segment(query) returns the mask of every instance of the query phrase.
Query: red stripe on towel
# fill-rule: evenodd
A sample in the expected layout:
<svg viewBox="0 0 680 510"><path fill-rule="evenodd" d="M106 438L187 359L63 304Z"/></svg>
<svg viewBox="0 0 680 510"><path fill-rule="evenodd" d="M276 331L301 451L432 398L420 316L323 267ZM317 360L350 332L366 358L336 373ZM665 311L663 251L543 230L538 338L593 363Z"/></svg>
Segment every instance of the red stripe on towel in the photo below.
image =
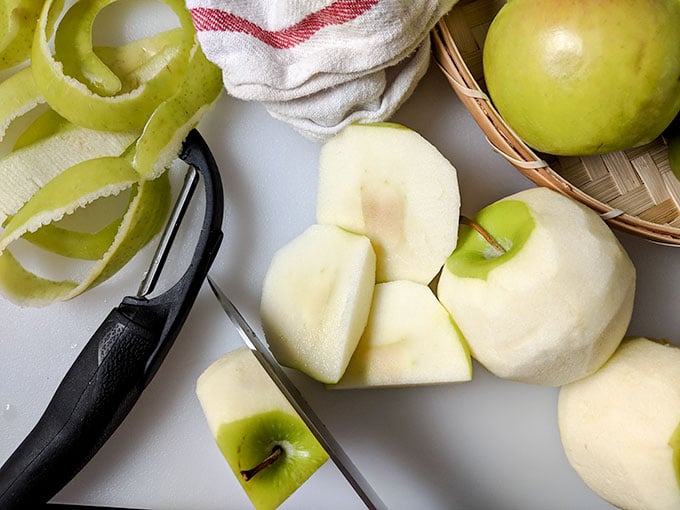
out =
<svg viewBox="0 0 680 510"><path fill-rule="evenodd" d="M323 27L331 25L339 25L352 20L359 16L377 4L381 0L336 0L327 6L310 14L295 24L282 30L272 31L266 30L252 22L228 12L218 9L197 7L190 10L196 31L227 31L243 33L251 35L274 48L281 49L293 47L307 40Z"/></svg>

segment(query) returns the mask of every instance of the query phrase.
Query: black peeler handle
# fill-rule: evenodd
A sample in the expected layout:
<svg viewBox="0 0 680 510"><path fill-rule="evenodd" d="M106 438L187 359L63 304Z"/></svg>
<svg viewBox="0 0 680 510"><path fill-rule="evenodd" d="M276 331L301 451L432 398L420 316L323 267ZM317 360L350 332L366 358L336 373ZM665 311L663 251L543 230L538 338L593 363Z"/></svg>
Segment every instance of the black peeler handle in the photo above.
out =
<svg viewBox="0 0 680 510"><path fill-rule="evenodd" d="M88 342L60 384L44 413L31 432L7 461L0 473L0 508L8 510L14 508L33 508L50 499L89 461L119 425L138 399L143 389L146 362L158 344L160 328L153 324L153 314L148 314L149 324L141 324L130 319L126 314L126 306L122 305L112 310Z"/></svg>
<svg viewBox="0 0 680 510"><path fill-rule="evenodd" d="M9 510L41 507L69 482L95 454L125 418L162 363L186 319L222 241L223 193L219 171L206 143L196 130L192 130L187 137L180 157L199 172L203 178L205 194L205 212L202 227L192 259L185 273L170 289L153 298L130 296L123 299L120 305L112 310L88 342L61 382L43 415L34 428L0 469L0 509Z"/></svg>

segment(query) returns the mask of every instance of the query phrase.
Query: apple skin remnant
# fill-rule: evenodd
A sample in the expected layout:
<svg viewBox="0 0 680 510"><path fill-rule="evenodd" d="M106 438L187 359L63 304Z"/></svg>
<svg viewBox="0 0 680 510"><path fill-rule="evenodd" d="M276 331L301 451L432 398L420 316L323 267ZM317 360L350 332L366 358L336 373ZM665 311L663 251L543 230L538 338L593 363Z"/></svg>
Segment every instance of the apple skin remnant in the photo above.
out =
<svg viewBox="0 0 680 510"><path fill-rule="evenodd" d="M228 353L211 364L197 380L196 391L210 429L220 449L239 482L257 510L272 510L278 507L314 473L327 461L328 455L249 349L242 347ZM258 473L255 469L273 453L277 453L269 463L265 462Z"/></svg>

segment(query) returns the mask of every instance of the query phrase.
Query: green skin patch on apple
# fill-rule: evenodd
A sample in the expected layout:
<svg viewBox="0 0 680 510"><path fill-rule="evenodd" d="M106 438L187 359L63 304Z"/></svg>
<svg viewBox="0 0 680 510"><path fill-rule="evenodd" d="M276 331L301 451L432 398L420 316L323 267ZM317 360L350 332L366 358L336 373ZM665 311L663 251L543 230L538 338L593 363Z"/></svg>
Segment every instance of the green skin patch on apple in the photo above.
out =
<svg viewBox="0 0 680 510"><path fill-rule="evenodd" d="M246 494L257 510L271 510L277 507L308 479L329 457L311 432L250 350L244 346L229 352L212 363L199 377L196 384L196 393L213 437Z"/></svg>
<svg viewBox="0 0 680 510"><path fill-rule="evenodd" d="M530 210L523 202L509 200L496 203L482 210L473 220L477 224L485 231L502 247L503 252L493 247L478 231L469 226L462 226L457 248L447 260L446 265L448 270L461 277L486 279L490 271L505 263L521 250L534 228L534 222Z"/></svg>
<svg viewBox="0 0 680 510"><path fill-rule="evenodd" d="M300 418L281 411L270 411L222 425L218 431L216 439L219 448L253 504L258 510L275 509L313 474L327 459L327 454Z"/></svg>
<svg viewBox="0 0 680 510"><path fill-rule="evenodd" d="M673 449L673 464L677 482L678 484L678 488L680 491L680 422L674 432L669 442L669 446Z"/></svg>

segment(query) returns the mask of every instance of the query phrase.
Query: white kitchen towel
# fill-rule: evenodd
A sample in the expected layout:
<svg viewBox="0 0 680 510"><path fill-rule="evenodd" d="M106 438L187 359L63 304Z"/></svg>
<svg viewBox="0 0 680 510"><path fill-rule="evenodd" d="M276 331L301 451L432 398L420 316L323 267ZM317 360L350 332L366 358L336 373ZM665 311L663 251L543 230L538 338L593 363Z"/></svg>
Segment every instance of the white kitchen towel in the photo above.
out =
<svg viewBox="0 0 680 510"><path fill-rule="evenodd" d="M272 116L286 122L308 138L319 141L323 141L348 124L356 122L380 122L390 118L396 111L406 98L410 96L418 82L427 70L431 46L427 37L415 54L393 66L377 71L310 95L286 101L262 102Z"/></svg>
<svg viewBox="0 0 680 510"><path fill-rule="evenodd" d="M304 134L316 139L324 139L351 121L383 121L408 97L429 63L429 32L439 18L451 8L455 0L221 0L185 0L191 13L201 46L207 57L222 69L225 88L229 94L242 99L262 102L272 115L288 122Z"/></svg>

